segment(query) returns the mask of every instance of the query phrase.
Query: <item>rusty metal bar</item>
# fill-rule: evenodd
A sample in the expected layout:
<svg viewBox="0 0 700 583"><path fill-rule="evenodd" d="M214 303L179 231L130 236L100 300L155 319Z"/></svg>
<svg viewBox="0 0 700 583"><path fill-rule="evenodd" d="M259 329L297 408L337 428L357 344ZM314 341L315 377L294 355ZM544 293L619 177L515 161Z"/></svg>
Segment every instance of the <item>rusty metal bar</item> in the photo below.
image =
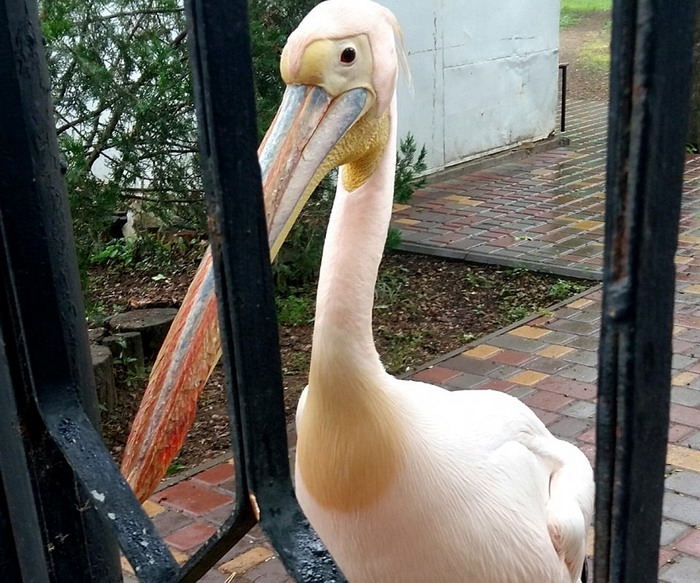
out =
<svg viewBox="0 0 700 583"><path fill-rule="evenodd" d="M603 314L599 359L600 369L597 433L595 582L600 583L639 583L656 582L669 411L671 349L675 279L674 258L677 243L690 81L695 2L684 0L614 0L610 101Z"/></svg>

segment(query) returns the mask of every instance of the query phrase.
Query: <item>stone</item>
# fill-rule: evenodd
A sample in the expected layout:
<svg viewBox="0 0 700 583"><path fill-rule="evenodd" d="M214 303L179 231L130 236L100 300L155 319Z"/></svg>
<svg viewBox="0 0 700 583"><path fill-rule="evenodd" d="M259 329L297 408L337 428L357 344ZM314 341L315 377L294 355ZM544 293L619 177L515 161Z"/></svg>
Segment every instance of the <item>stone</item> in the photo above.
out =
<svg viewBox="0 0 700 583"><path fill-rule="evenodd" d="M144 355L146 360L150 360L155 357L163 342L177 313L176 308L151 308L126 312L110 317L107 321L108 328L114 333L137 332L141 334Z"/></svg>
<svg viewBox="0 0 700 583"><path fill-rule="evenodd" d="M117 404L117 398L113 368L112 354L107 347L96 345L91 345L90 348L93 370L95 378L97 395L99 405L106 410L112 410Z"/></svg>
<svg viewBox="0 0 700 583"><path fill-rule="evenodd" d="M88 339L91 344L97 344L103 338L107 335L107 330L103 327L94 328L88 329Z"/></svg>

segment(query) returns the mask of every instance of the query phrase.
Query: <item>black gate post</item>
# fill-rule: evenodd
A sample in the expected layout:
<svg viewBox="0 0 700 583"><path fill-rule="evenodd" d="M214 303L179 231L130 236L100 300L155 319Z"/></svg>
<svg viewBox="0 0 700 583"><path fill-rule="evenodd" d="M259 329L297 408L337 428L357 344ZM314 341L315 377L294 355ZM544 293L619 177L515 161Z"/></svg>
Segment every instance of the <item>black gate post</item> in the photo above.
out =
<svg viewBox="0 0 700 583"><path fill-rule="evenodd" d="M608 161L603 316L599 361L600 371L597 434L595 583L649 583L657 581L658 557L670 399L671 349L675 279L674 259L677 243L690 83L695 0L614 0Z"/></svg>
<svg viewBox="0 0 700 583"><path fill-rule="evenodd" d="M38 392L57 394L56 402L78 402L96 425L98 417L75 255L60 164L36 2L29 0L2 0L0 7L0 271L0 435L0 475L4 492L0 497L0 552L4 568L0 578L6 581L115 582L123 580L115 538L102 525L68 463L51 438L39 412L35 397ZM15 542L7 532L11 524ZM14 568L22 577L11 576Z"/></svg>

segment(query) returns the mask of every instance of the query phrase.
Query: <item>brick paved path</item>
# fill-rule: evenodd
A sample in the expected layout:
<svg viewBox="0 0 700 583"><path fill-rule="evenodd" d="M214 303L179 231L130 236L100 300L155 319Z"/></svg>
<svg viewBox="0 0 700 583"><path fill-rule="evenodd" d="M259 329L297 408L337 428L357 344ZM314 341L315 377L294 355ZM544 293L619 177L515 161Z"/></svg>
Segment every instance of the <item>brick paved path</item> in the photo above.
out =
<svg viewBox="0 0 700 583"><path fill-rule="evenodd" d="M470 174L459 174L434 182L414 195L410 205L401 205L395 215L394 225L403 231L402 249L484 263L518 266L570 276L599 279L602 266L606 127L606 104L573 102L567 134L571 139L571 146L554 149L514 162ZM686 183L687 196L683 209L683 221L681 225L682 244L691 247L698 242L698 226L693 219L699 208L697 192L700 187L700 157L694 156L688 160Z"/></svg>
<svg viewBox="0 0 700 583"><path fill-rule="evenodd" d="M564 274L597 277L600 271L602 242L605 111L604 105L574 103L570 110L572 144L499 167L434 183L413 197L412 206L397 210L395 224L403 229L407 248L496 264L520 265ZM575 443L594 461L595 439L596 353L600 319L600 289L594 289L553 309L551 315L536 317L504 329L432 363L411 378L443 385L450 390L487 388L508 392L530 405L555 435ZM675 320L671 420L659 580L665 583L700 582L700 345L700 229L695 216L700 210L700 157L694 156L687 163L681 240L677 257L678 285ZM160 491L144 506L180 562L186 560L220 525L233 507L233 467L230 461L223 461L186 480ZM284 583L291 581L257 526L202 580L209 583ZM125 561L126 582L134 581Z"/></svg>

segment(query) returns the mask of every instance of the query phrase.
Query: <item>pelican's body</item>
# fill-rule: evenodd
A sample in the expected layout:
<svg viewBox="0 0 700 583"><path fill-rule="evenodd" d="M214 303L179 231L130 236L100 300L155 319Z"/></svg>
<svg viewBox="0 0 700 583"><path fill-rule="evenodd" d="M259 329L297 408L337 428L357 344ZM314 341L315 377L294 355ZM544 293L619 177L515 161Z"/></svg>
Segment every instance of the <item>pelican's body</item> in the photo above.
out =
<svg viewBox="0 0 700 583"><path fill-rule="evenodd" d="M512 396L492 391L450 391L428 384L398 380L385 373L373 343L371 318L376 278L391 215L396 144L396 102L392 85L387 143L371 176L357 188L348 188L348 175L359 172L352 162L340 168L337 193L325 243L319 283L309 384L300 401L297 414L296 490L303 510L351 583L578 583L585 557L586 535L593 504L592 468L586 457L572 445L554 438L532 411ZM373 16L364 16L371 45L394 42L385 10L370 2L355 3L351 11L369 10ZM343 17L342 3L332 0L318 6L300 27L303 37L312 37L311 29ZM388 72L395 79L397 58ZM295 51L297 39L292 37L288 46ZM376 40L382 23L384 39Z"/></svg>
<svg viewBox="0 0 700 583"><path fill-rule="evenodd" d="M592 467L578 448L554 438L532 411L512 396L490 391L449 392L433 385L394 379L385 372L375 348L372 333L372 312L376 277L391 216L396 145L396 77L402 55L397 22L388 10L369 0L329 0L316 6L290 37L281 57L281 74L288 86L282 106L262 145L260 153L271 247L273 256L312 189L331 168L340 167L337 192L325 242L319 285L309 382L297 410L296 487L300 504L350 583L579 583L585 558L586 536L593 505ZM192 337L213 338L192 323L167 346L177 346L157 362L152 378L162 378L144 400L159 417L149 420L145 413L130 437L123 468L138 493L147 496L170 458L162 453L172 440L165 427L177 393L193 395L192 386L203 384L204 375L183 365L193 360L187 341ZM197 371L211 370L212 342L201 342L203 357ZM186 306L212 305L212 295L190 290L187 295L206 298L206 302L191 299ZM144 462L154 458L159 469Z"/></svg>
<svg viewBox="0 0 700 583"><path fill-rule="evenodd" d="M452 393L428 384L398 381L387 376L381 388L394 410L381 413L395 416L401 428L396 464L387 468L390 478L374 499L352 500L364 477L362 467L337 475L348 486L339 499L344 507L332 508L321 504L305 483L303 472L297 472L297 495L301 506L351 583L420 583L428 581L447 583L578 583L585 552L586 515L581 511L591 500L576 500L572 494L589 478L590 466L574 447L553 437L527 407L505 394L489 391L463 391ZM565 494L560 517L548 515L550 477L567 465L572 465L570 478L557 486ZM564 526L574 535L575 547L567 549L570 565L555 549L549 527L555 519L572 520ZM358 453L367 464L375 454L385 461L382 443L371 444ZM318 447L327 447L335 440L342 441L331 429ZM344 485L330 485L330 489L344 489ZM303 426L303 405L299 412Z"/></svg>

